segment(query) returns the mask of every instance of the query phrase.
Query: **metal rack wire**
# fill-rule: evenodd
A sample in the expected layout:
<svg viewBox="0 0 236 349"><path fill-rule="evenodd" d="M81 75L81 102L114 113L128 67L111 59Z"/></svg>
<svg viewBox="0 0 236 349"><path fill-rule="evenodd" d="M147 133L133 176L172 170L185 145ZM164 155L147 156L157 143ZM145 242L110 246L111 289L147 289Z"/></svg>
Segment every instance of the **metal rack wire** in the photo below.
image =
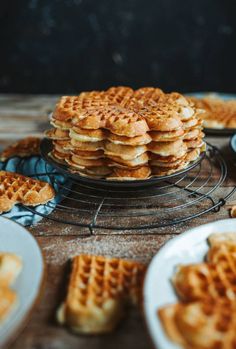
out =
<svg viewBox="0 0 236 349"><path fill-rule="evenodd" d="M158 228L168 226L187 221L211 211L217 212L224 205L231 195L235 192L236 188L224 188L223 192L221 188L227 176L227 165L220 151L214 146L208 144L206 155L203 159L196 167L185 173L179 176L161 181L154 186L149 187L114 190L112 188L94 187L79 182L60 173L56 170L53 170L49 164L45 163L45 171L39 171L36 160L32 177L40 179L47 176L49 182L53 185L57 192L57 203L50 202L46 204L54 211L48 216L37 211L37 208L27 207L27 209L48 219L63 223L88 228L91 235L97 231L95 230L104 229L114 231L121 230L127 233L134 231L142 231L144 234L147 229ZM18 164L17 172L23 172L24 160L21 160ZM154 231L158 234L158 229Z"/></svg>

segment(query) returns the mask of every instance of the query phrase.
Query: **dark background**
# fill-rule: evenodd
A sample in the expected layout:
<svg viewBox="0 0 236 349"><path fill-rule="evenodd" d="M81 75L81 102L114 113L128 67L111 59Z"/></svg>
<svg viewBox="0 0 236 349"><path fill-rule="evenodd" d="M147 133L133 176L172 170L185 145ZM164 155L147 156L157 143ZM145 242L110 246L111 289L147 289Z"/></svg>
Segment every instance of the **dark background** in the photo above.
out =
<svg viewBox="0 0 236 349"><path fill-rule="evenodd" d="M150 85L159 86L166 90L194 91L195 90L236 92L236 0L80 0L40 0L31 0L1 1L0 16L0 92L41 93L76 93L82 90L100 89L119 84L135 87Z"/></svg>

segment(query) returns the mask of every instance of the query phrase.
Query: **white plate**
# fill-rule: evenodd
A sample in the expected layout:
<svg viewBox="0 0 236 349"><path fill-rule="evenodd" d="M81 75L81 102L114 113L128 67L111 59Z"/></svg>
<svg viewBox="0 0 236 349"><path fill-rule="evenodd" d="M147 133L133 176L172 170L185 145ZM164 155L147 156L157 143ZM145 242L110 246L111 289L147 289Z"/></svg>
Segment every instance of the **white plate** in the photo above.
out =
<svg viewBox="0 0 236 349"><path fill-rule="evenodd" d="M23 263L23 268L12 288L17 292L19 300L18 306L3 323L0 327L0 348L9 343L23 327L39 295L44 273L44 265L41 251L34 237L22 226L6 218L0 217L0 252L10 252L21 256Z"/></svg>
<svg viewBox="0 0 236 349"><path fill-rule="evenodd" d="M176 265L193 263L202 261L209 248L206 238L213 233L217 233L236 232L236 219L226 219L207 224L191 229L166 243L155 256L150 264L146 275L144 287L144 311L148 329L155 347L159 349L179 349L179 346L168 340L157 315L157 310L161 307L165 305L174 303L178 300L170 281L175 271Z"/></svg>

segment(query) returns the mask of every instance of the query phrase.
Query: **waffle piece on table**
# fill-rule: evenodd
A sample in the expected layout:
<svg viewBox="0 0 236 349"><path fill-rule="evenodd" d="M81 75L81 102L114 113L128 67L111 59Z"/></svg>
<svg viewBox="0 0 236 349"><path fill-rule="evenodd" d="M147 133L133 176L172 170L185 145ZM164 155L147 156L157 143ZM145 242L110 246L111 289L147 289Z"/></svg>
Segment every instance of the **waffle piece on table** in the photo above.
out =
<svg viewBox="0 0 236 349"><path fill-rule="evenodd" d="M15 173L4 171L0 171L0 213L10 211L15 204L19 203L23 204L27 206L34 206L45 203L52 199L55 195L54 189L47 183L42 181L37 180Z"/></svg>
<svg viewBox="0 0 236 349"><path fill-rule="evenodd" d="M81 255L73 258L72 263L72 269L67 294L65 301L59 309L57 315L59 323L68 325L75 332L87 334L95 334L109 332L116 327L124 313L126 303L137 305L141 302L142 296L142 286L145 270L145 266L137 262L99 256L85 255Z"/></svg>
<svg viewBox="0 0 236 349"><path fill-rule="evenodd" d="M34 137L29 137L22 139L9 146L2 151L0 155L0 161L5 161L10 158L15 156L22 157L29 157L35 155L39 155L40 153L40 138Z"/></svg>
<svg viewBox="0 0 236 349"><path fill-rule="evenodd" d="M235 332L236 320L236 303L228 300L222 300L224 301L212 302L204 302L180 303L167 306L159 310L159 316L166 332L171 340L177 343L187 349L214 349L218 348L225 349L234 349L236 344L236 336Z"/></svg>
<svg viewBox="0 0 236 349"><path fill-rule="evenodd" d="M22 261L20 257L12 253L10 253L0 252L0 287L6 286L10 286L15 280L19 274L22 268Z"/></svg>

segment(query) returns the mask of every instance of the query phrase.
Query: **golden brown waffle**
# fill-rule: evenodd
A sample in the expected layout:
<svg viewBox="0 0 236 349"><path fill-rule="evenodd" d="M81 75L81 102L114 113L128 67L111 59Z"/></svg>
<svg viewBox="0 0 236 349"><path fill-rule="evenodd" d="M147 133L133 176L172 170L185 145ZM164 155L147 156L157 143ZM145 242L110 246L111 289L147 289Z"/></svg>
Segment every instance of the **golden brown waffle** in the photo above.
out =
<svg viewBox="0 0 236 349"><path fill-rule="evenodd" d="M185 133L183 129L184 128L181 128L174 131L168 131L164 132L158 131L153 131L149 133L150 136L153 141L160 142L171 142L176 141L183 138Z"/></svg>
<svg viewBox="0 0 236 349"><path fill-rule="evenodd" d="M22 262L21 258L14 254L10 253L0 252L0 325L6 319L17 304L17 299L18 301L17 295L10 287L16 279L20 273L22 268Z"/></svg>
<svg viewBox="0 0 236 349"><path fill-rule="evenodd" d="M0 161L5 161L10 158L16 156L23 157L27 157L40 154L40 138L34 137L28 137L23 139L22 139L11 145L5 149L4 149L0 155Z"/></svg>
<svg viewBox="0 0 236 349"><path fill-rule="evenodd" d="M141 166L141 167L133 169L127 169L114 167L113 169L113 173L108 178L108 180L140 180L149 178L151 174L151 171L149 166Z"/></svg>
<svg viewBox="0 0 236 349"><path fill-rule="evenodd" d="M56 138L55 148L50 155L59 162L63 163L67 162L71 171L82 171L84 176L90 167L108 166L114 170L110 176L116 176L115 169L132 170L149 166L149 172L155 167L154 171L150 176L160 173L177 171L187 166L192 161L192 156L187 156L192 149L203 149L201 126L198 115L199 111L195 108L193 103L178 93L165 94L161 89L149 87L135 90L128 87L119 86L110 88L105 91L82 92L79 96L66 96L61 98L56 107L52 119L52 124L61 132L69 131L70 143L68 147L61 146ZM168 170L161 165L161 161L150 164L150 161L157 160L152 158L152 154L168 157L172 156L184 160L171 163ZM97 162L104 150L104 163ZM49 132L49 137L58 137L54 135ZM68 158L67 148L71 152Z"/></svg>
<svg viewBox="0 0 236 349"><path fill-rule="evenodd" d="M131 160L125 160L118 156L111 156L110 154L109 159L108 166L115 167L128 168L126 169L131 168L143 166L143 165L148 164L149 158L147 153L144 153Z"/></svg>
<svg viewBox="0 0 236 349"><path fill-rule="evenodd" d="M0 288L4 286L10 286L15 280L19 274L22 268L22 261L20 257L14 254L10 253L6 253L0 252Z"/></svg>
<svg viewBox="0 0 236 349"><path fill-rule="evenodd" d="M66 140L55 140L53 141L54 149L55 150L61 153L66 154L70 154L71 146L71 145L70 141Z"/></svg>
<svg viewBox="0 0 236 349"><path fill-rule="evenodd" d="M75 155L79 157L79 158L95 160L96 159L104 158L104 152L103 150L91 151L82 151L77 149L73 149L71 152L71 155Z"/></svg>
<svg viewBox="0 0 236 349"><path fill-rule="evenodd" d="M46 131L45 132L45 136L50 139L55 140L70 140L69 133L69 131L67 130L62 130L58 128L52 128L54 129L50 129Z"/></svg>
<svg viewBox="0 0 236 349"><path fill-rule="evenodd" d="M147 148L145 145L137 146L115 144L111 142L107 141L105 144L104 150L104 154L109 158L111 158L115 156L117 157L117 156L124 160L133 160L135 159L141 155L147 152Z"/></svg>
<svg viewBox="0 0 236 349"><path fill-rule="evenodd" d="M95 334L109 332L116 327L124 313L126 303L130 303L135 305L140 303L142 298L142 285L146 267L138 262L127 261L120 259L102 257L102 256L81 255L73 258L72 267L68 289L67 296L64 303L59 309L57 316L59 323L68 325L75 332L87 334Z"/></svg>
<svg viewBox="0 0 236 349"><path fill-rule="evenodd" d="M151 142L152 140L151 136L148 134L147 133L141 136L132 137L120 136L116 135L112 133L108 133L107 139L111 142L115 144L127 145L134 146L145 145Z"/></svg>
<svg viewBox="0 0 236 349"><path fill-rule="evenodd" d="M170 175L186 168L188 164L188 163L184 161L181 162L175 166L171 167L172 168L167 168L166 166L160 167L162 166L151 166L152 174L158 176L163 176Z"/></svg>
<svg viewBox="0 0 236 349"><path fill-rule="evenodd" d="M172 341L178 343L182 348L191 349L214 349L218 348L227 349L234 349L236 344L235 325L236 327L236 303L225 300L221 302L196 302L184 304L178 303L180 304L171 305L159 310L159 315L166 332Z"/></svg>
<svg viewBox="0 0 236 349"><path fill-rule="evenodd" d="M178 296L183 303L179 303L164 307L158 312L164 328L167 334L171 340L182 345L186 349L194 348L197 349L225 348L226 349L235 347L236 341L235 329L236 321L235 312L236 314L236 233L231 233L227 234L214 234L210 235L209 240L210 248L207 254L207 262L189 265L180 265L172 281Z"/></svg>
<svg viewBox="0 0 236 349"><path fill-rule="evenodd" d="M225 128L236 128L236 101L234 100L225 101L217 97L210 96L201 99L191 98L196 106L204 111L200 116L203 120L204 127L211 128L216 128L220 129Z"/></svg>
<svg viewBox="0 0 236 349"><path fill-rule="evenodd" d="M17 304L17 296L16 292L10 289L9 287L5 286L0 286L0 325L10 314Z"/></svg>
<svg viewBox="0 0 236 349"><path fill-rule="evenodd" d="M27 206L34 206L45 203L52 199L56 195L53 189L48 183L37 180L15 173L3 171L0 171L0 213L10 211L14 205L19 203L23 204Z"/></svg>
<svg viewBox="0 0 236 349"><path fill-rule="evenodd" d="M70 131L70 138L76 140L83 142L96 142L101 141L106 139L106 131L104 130L99 129L97 130L91 130L81 129L77 127L73 127Z"/></svg>
<svg viewBox="0 0 236 349"><path fill-rule="evenodd" d="M187 150L187 148L184 142L181 139L174 142L153 142L149 144L148 145L148 149L150 152L164 157L165 156L174 156L179 158L180 157L186 154Z"/></svg>
<svg viewBox="0 0 236 349"><path fill-rule="evenodd" d="M65 161L70 158L70 154L68 154L62 153L58 151L55 149L53 149L49 154L49 155L53 160L57 162L65 165L67 162Z"/></svg>
<svg viewBox="0 0 236 349"><path fill-rule="evenodd" d="M74 139L71 139L71 150L77 149L83 151L95 151L99 150L104 149L104 143L103 141L91 142L84 142L78 141Z"/></svg>

